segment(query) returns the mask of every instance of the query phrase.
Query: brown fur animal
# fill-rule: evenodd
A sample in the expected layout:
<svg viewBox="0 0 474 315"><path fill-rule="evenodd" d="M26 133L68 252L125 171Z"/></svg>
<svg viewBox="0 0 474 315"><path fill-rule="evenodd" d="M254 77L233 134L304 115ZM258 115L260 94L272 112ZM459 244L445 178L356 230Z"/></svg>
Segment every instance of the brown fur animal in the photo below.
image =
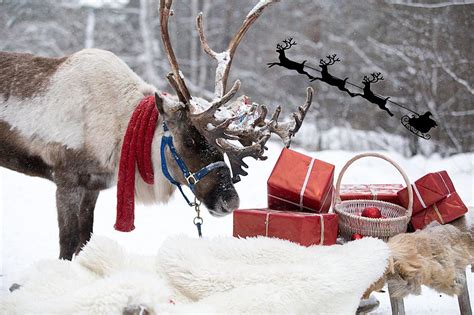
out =
<svg viewBox="0 0 474 315"><path fill-rule="evenodd" d="M22 53L0 52L0 165L28 175L41 177L52 181L57 185L56 200L58 216L60 247L60 258L69 259L88 241L92 232L94 207L100 191L116 184L121 146L127 125L135 108L144 97L158 93L157 89L143 81L121 60L111 52L95 49L86 49L65 57L47 58ZM137 175L135 182L135 193L138 201L146 203L167 201L174 190L161 171L160 142L163 132L162 123L166 121L178 153L192 173L205 166L224 159L224 152L228 155L235 178L246 173L242 168L246 166L242 159L249 156L262 160L265 144L271 133L276 133L286 141L297 131L311 102L312 90L308 90L307 107L300 109L293 122L277 124L277 114L270 120L265 120L266 110L260 109L259 129L235 131L227 130L233 119L221 120L215 118L214 113L234 96L240 87L239 80L226 92L226 83L235 50L248 29L272 1L260 3L250 12L230 43L227 51L214 56L219 62L216 72L216 94L212 102L190 96L182 77L170 43L167 27L172 0L161 0L160 5L160 19L163 42L173 73L167 76L178 95L160 93L154 98L160 115L154 135L151 152L155 177L155 185L148 185ZM208 209L211 214L221 216L231 213L240 204L229 167L221 167L212 171L195 185L195 195ZM184 185L189 184L167 150L166 159L173 179ZM209 54L216 53L208 47L203 32L202 15L199 32L204 50ZM229 139L239 140L247 146L241 147L230 144Z"/></svg>
<svg viewBox="0 0 474 315"><path fill-rule="evenodd" d="M425 285L441 293L452 295L458 295L462 287L465 269L471 263L473 258L471 250L474 240L470 233L463 232L450 224L444 225L434 222L424 229L411 233L405 233L394 236L389 240L388 244L392 252L391 261L384 276L367 290L365 297L373 291L380 290L388 280L392 296L396 298L402 298L410 294L421 295L421 286Z"/></svg>

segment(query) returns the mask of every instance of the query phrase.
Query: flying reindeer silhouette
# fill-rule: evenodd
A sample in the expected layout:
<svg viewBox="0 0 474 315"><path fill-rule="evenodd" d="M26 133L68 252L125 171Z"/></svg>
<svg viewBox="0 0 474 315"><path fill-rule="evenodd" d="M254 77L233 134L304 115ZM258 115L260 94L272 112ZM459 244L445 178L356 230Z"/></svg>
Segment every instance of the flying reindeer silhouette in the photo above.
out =
<svg viewBox="0 0 474 315"><path fill-rule="evenodd" d="M332 76L328 71L328 66L332 65L341 60L335 54L326 56L328 60L327 63L324 59L320 59L319 67L323 70L321 70L321 78L314 77L311 81L319 80L328 84L336 87L340 90L346 92L352 97L356 96L357 94L350 92L345 86L348 78L342 79Z"/></svg>
<svg viewBox="0 0 474 315"><path fill-rule="evenodd" d="M276 50L279 54L279 58L280 62L269 63L267 64L269 68L273 67L275 65L281 66L290 70L294 70L301 74L305 74L311 79L315 78L304 70L305 64L307 60L302 61L304 62L299 63L287 58L284 52L297 44L291 37L282 41L284 45L278 44L277 43Z"/></svg>
<svg viewBox="0 0 474 315"><path fill-rule="evenodd" d="M362 82L364 86L363 90L363 94L358 93L354 94L362 97L370 102L375 104L379 106L379 108L386 111L390 116L394 116L392 112L386 107L387 100L391 97L382 98L374 94L371 90L371 83L376 83L380 81L385 80L384 79L380 72L376 72L371 74L371 78L367 77L369 76L364 76Z"/></svg>
<svg viewBox="0 0 474 315"><path fill-rule="evenodd" d="M267 64L270 69L273 65L278 65L305 75L312 81L319 80L329 85L337 87L340 90L345 92L352 97L360 96L368 101L377 105L382 110L386 111L390 116L394 116L392 112L386 107L387 101L413 113L412 117L405 115L401 117L401 124L411 132L419 137L429 140L431 137L428 133L432 128L437 127L436 121L429 117L432 115L429 111L421 115L414 111L404 106L389 99L391 98L378 95L371 91L371 84L384 80L380 72L371 73L370 76L364 76L362 82L364 87L356 85L348 81L348 78L342 79L332 75L328 71L328 66L332 65L339 61L336 54L326 56L327 60L321 58L319 66L321 70L305 64L306 60L301 63L296 62L287 58L284 52L296 44L291 37L282 41L282 44L277 44L277 51L279 54L279 63L275 62ZM363 93L353 93L345 87L347 83L363 91ZM304 67L321 73L321 77L314 77L305 71Z"/></svg>

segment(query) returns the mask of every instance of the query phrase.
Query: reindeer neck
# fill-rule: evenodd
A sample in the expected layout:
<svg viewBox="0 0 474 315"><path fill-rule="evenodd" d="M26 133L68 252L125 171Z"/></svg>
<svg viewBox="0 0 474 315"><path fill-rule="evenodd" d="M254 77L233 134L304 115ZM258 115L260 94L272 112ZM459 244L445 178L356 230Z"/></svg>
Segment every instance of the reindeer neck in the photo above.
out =
<svg viewBox="0 0 474 315"><path fill-rule="evenodd" d="M282 50L278 52L279 54L279 59L282 60L286 60L287 58L285 54L285 52L286 51Z"/></svg>
<svg viewBox="0 0 474 315"><path fill-rule="evenodd" d="M370 82L368 83L363 83L364 87L364 89L363 87L364 92L370 92L371 90L371 84Z"/></svg>

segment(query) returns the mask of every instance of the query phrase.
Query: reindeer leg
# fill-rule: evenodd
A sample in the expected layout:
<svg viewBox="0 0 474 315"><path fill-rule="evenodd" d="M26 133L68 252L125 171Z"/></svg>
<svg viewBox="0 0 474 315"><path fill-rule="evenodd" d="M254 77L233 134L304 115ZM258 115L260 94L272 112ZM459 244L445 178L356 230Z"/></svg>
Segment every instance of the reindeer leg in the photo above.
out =
<svg viewBox="0 0 474 315"><path fill-rule="evenodd" d="M381 109L387 112L390 116L394 116L394 114L384 105L379 105L380 109Z"/></svg>
<svg viewBox="0 0 474 315"><path fill-rule="evenodd" d="M85 190L85 191L80 207L79 215L78 219L79 225L79 243L75 253L78 254L82 248L90 239L91 235L93 231L94 211L96 202L100 192L99 190Z"/></svg>
<svg viewBox="0 0 474 315"><path fill-rule="evenodd" d="M310 80L314 79L314 77L308 73L308 72L304 70L305 64L307 61L308 60L304 60L300 65L300 67L301 68L297 69L297 72L301 74L305 74Z"/></svg>
<svg viewBox="0 0 474 315"><path fill-rule="evenodd" d="M358 96L357 95L356 93L352 93L345 85L346 85L346 80L347 82L348 78L345 78L340 85L338 85L339 90L343 91L347 93L352 97Z"/></svg>
<svg viewBox="0 0 474 315"><path fill-rule="evenodd" d="M56 194L56 203L58 215L60 250L59 258L64 259L71 260L73 255L74 254L79 243L79 222L78 218L80 211L80 206L84 197L85 189L78 186L71 186L58 184Z"/></svg>
<svg viewBox="0 0 474 315"><path fill-rule="evenodd" d="M268 67L269 68L273 67L275 65L282 65L279 63L276 62L272 63L267 63Z"/></svg>

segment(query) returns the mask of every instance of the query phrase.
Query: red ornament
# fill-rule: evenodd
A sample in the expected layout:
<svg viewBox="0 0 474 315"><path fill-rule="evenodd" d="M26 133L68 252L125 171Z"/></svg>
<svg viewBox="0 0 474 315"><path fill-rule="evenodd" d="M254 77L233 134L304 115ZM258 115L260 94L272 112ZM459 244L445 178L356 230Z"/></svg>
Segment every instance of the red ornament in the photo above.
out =
<svg viewBox="0 0 474 315"><path fill-rule="evenodd" d="M363 238L363 235L362 235L358 233L354 233L356 234L352 234L351 239L352 240L358 240Z"/></svg>
<svg viewBox="0 0 474 315"><path fill-rule="evenodd" d="M368 207L363 210L361 215L364 217L373 218L381 218L382 216L380 209L376 207Z"/></svg>

